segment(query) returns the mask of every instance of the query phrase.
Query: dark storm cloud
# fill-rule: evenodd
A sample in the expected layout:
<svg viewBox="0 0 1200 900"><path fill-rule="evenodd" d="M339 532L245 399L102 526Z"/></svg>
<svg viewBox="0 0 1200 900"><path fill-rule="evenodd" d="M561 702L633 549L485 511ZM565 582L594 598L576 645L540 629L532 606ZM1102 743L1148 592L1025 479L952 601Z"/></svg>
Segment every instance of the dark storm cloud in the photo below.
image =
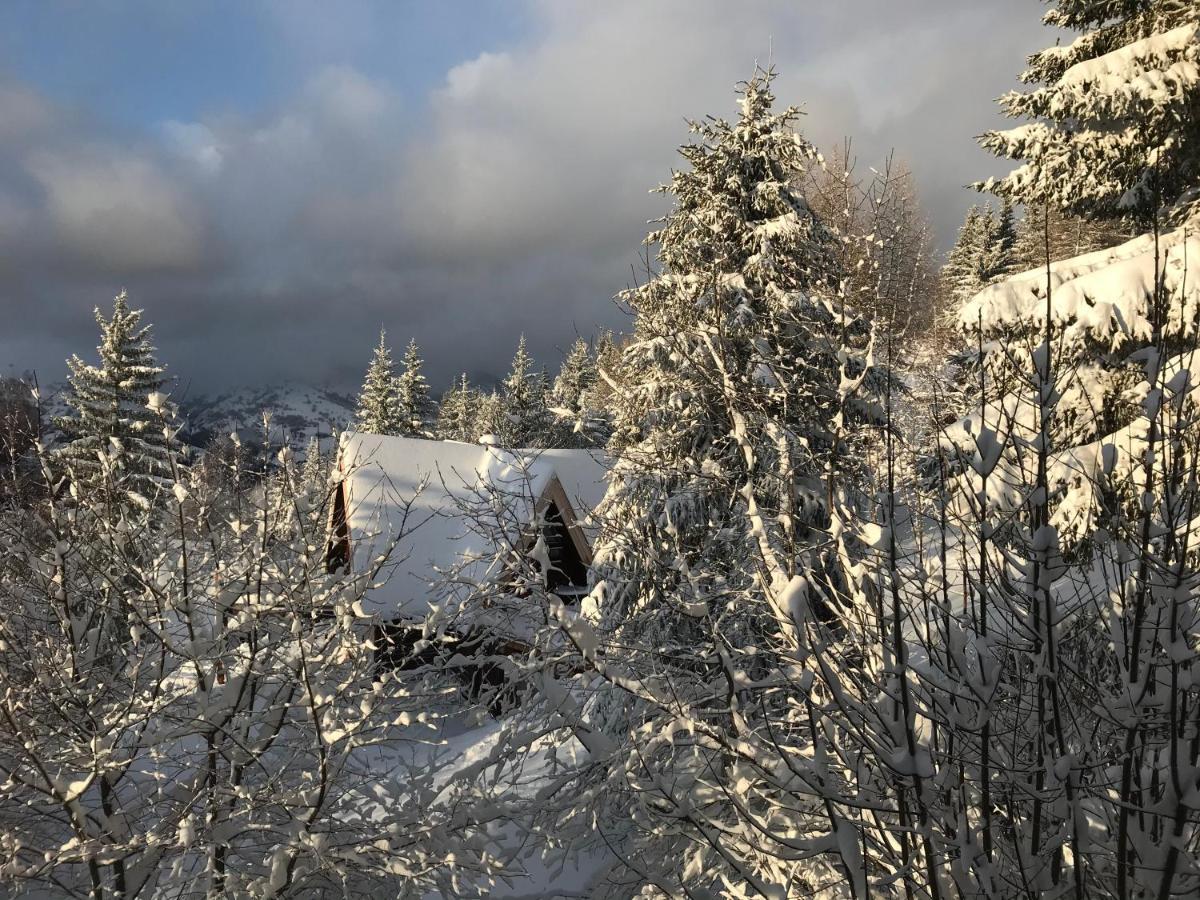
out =
<svg viewBox="0 0 1200 900"><path fill-rule="evenodd" d="M947 242L972 196L961 186L999 168L974 145L973 136L997 123L992 98L1012 86L1026 53L1051 40L1037 24L1040 3L948 0L719 3L545 2L524 9L528 33L447 70L418 95L314 49L319 65L283 99L263 112L164 119L136 132L108 120L94 104L87 115L16 80L0 81L0 299L0 361L58 372L57 361L72 351L89 354L95 339L89 310L125 285L156 324L158 344L173 370L197 390L254 380L295 379L352 385L382 324L398 345L412 335L421 343L436 385L464 369L481 377L504 370L520 332L548 365L575 336L624 322L610 297L632 280L646 220L663 211L663 200L647 191L668 177L688 116L733 113L732 85L750 74L755 62L776 64L780 102L800 102L808 136L827 148L852 134L862 166L878 162L891 148L914 169L940 242ZM278 15L315 47L321 43L323 6L282 7ZM370 27L369 6L354 7L330 40Z"/></svg>

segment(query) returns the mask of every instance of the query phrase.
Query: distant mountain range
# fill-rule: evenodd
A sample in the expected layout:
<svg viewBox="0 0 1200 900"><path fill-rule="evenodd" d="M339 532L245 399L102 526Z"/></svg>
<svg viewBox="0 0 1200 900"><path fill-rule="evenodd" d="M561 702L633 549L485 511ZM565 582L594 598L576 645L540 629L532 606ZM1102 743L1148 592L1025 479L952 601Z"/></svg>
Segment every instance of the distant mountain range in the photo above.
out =
<svg viewBox="0 0 1200 900"><path fill-rule="evenodd" d="M302 450L314 435L327 440L336 431L344 430L353 418L356 402L354 396L304 384L292 383L255 387L246 387L215 395L196 395L178 400L183 439L194 446L203 447L216 436L236 431L244 441L261 440L264 412L270 414L270 441L277 446L286 441L293 449ZM68 386L60 383L43 390L45 401L43 412L47 419L67 412L62 393Z"/></svg>
<svg viewBox="0 0 1200 900"><path fill-rule="evenodd" d="M246 441L262 435L265 413L269 414L272 444L281 444L286 440L293 448L302 449L312 437L329 438L334 432L346 429L354 415L356 402L354 397L327 389L294 383L260 387L248 387L214 396L199 396L181 402L181 416L185 421L185 431L189 442L201 447L216 435L236 430Z"/></svg>

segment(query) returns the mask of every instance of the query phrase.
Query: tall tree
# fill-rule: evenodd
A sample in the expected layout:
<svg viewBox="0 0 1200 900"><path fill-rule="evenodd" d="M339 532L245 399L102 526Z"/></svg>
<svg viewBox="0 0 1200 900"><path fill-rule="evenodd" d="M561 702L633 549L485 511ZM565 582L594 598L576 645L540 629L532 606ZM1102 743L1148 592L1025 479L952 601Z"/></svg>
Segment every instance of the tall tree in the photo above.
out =
<svg viewBox="0 0 1200 900"><path fill-rule="evenodd" d="M367 370L363 386L359 395L355 421L356 428L364 432L382 435L400 435L405 427L404 413L397 394L392 357L386 342L386 332L381 328L379 340Z"/></svg>
<svg viewBox="0 0 1200 900"><path fill-rule="evenodd" d="M559 373L554 381L550 395L551 410L557 419L560 433L556 441L560 446L571 447L594 446L608 436L604 413L594 403L596 386L600 379L597 362L587 342L578 338L564 359Z"/></svg>
<svg viewBox="0 0 1200 900"><path fill-rule="evenodd" d="M452 386L443 396L438 409L436 424L436 434L439 439L466 442L470 442L476 439L475 428L476 408L479 400L477 392L471 387L466 373L462 373Z"/></svg>
<svg viewBox="0 0 1200 900"><path fill-rule="evenodd" d="M471 436L468 440L477 441L485 440L507 446L516 446L520 443L515 436L514 422L509 412L505 396L495 390L488 392L478 392L475 397L471 420Z"/></svg>
<svg viewBox="0 0 1200 900"><path fill-rule="evenodd" d="M435 409L429 394L428 382L422 372L423 363L416 340L409 340L402 363L402 370L395 383L396 399L399 411L401 433L416 436L428 436L434 420Z"/></svg>
<svg viewBox="0 0 1200 900"><path fill-rule="evenodd" d="M112 314L107 320L98 307L93 314L100 329L99 365L92 365L75 356L68 360L70 388L63 397L70 412L54 421L66 441L55 453L57 461L68 469L71 479L96 486L121 481L121 489L140 504L172 476L172 464L178 460L163 431L163 423L154 405L165 402L160 389L165 385L164 368L157 363L150 340L151 325L141 325L143 310L129 309L125 290L114 299Z"/></svg>
<svg viewBox="0 0 1200 900"><path fill-rule="evenodd" d="M690 166L671 175L672 210L646 242L657 247L658 268L643 285L620 296L634 312L634 333L624 348L611 451L616 459L603 508L595 593L601 639L610 650L602 675L619 689L606 713L621 769L612 794L628 802L641 846L629 849L636 874L669 894L707 890L725 875L768 894L782 884L813 885L768 849L778 837L734 797L723 799L717 783L734 767L745 780L738 792L754 809L778 801L777 782L741 752L761 739L797 760L811 752L812 733L801 717L785 724L788 690L771 674L799 655L805 629L828 617L839 601L838 542L828 537L845 508L856 422L869 412L871 328L844 302L833 236L814 215L798 187L817 153L793 128L798 110L773 111L772 72L761 72L742 87L737 120L709 119L691 124L698 139L679 150ZM813 794L805 801L794 797L788 828L808 839L839 829ZM834 859L810 860L804 869L812 879L846 877ZM679 738L645 745L639 735L679 734ZM718 750L741 741L736 763ZM702 795L706 798L694 815L679 815ZM673 861L693 859L682 871Z"/></svg>
<svg viewBox="0 0 1200 900"><path fill-rule="evenodd" d="M990 232L985 255L982 261L982 274L985 283L992 283L1014 272L1018 265L1016 253L1016 244L1017 234L1013 204L1006 197L1003 201L999 214L994 218L994 226Z"/></svg>
<svg viewBox="0 0 1200 900"><path fill-rule="evenodd" d="M987 133L981 143L996 155L1025 162L1004 178L987 180L981 186L1016 202L1054 206L1068 213L1103 219L1130 215L1147 225L1159 210L1193 199L1200 177L1200 8L1186 0L1059 0L1043 19L1049 26L1081 33L1075 41L1033 54L1021 80L1036 87L1026 92L1010 92L1000 100L1006 115L1027 121L1012 129Z"/></svg>
<svg viewBox="0 0 1200 900"><path fill-rule="evenodd" d="M515 447L545 447L550 436L551 417L549 412L546 381L542 373L534 369L533 361L527 349L526 338L521 335L510 371L502 383L502 395L505 420L498 435L504 445Z"/></svg>
<svg viewBox="0 0 1200 900"><path fill-rule="evenodd" d="M991 227L989 223L990 209L976 205L969 209L940 274L946 312L953 317L963 302L981 289L984 284L982 261L986 253L988 237Z"/></svg>

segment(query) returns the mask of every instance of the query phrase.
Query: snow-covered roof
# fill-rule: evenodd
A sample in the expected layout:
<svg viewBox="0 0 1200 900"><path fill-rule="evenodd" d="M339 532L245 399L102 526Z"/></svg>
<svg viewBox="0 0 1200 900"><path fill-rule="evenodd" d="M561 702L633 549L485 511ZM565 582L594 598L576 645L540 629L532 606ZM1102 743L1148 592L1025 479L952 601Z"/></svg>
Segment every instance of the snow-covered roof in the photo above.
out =
<svg viewBox="0 0 1200 900"><path fill-rule="evenodd" d="M543 498L555 498L565 519L573 519L588 544L592 535L587 520L604 495L607 463L602 453L585 450L508 450L492 446L350 432L343 435L338 460L350 542L351 566L362 570L395 540L396 544L379 585L369 593L363 607L385 619L423 619L433 605L444 600L433 587L439 577L476 558L491 558L491 536L474 522L469 511L487 506L489 521L523 529L535 523Z"/></svg>

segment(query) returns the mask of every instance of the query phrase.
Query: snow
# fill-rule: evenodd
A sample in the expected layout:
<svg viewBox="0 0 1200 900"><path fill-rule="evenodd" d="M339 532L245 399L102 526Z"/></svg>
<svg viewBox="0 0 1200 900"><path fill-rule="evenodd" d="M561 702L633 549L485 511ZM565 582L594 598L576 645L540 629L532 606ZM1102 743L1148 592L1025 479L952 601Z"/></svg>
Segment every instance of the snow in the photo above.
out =
<svg viewBox="0 0 1200 900"><path fill-rule="evenodd" d="M245 441L258 440L261 435L263 411L271 412L271 442L276 446L283 443L285 435L292 450L304 450L310 437L329 438L347 427L353 418L355 401L353 397L328 388L299 383L281 383L261 386L245 386L214 395L190 395L176 386L158 398L147 397L147 407L156 413L173 403L178 404L179 422L184 426L179 437L194 446L202 447L215 437L236 430ZM70 388L67 384L57 382L42 388L43 420L49 425L54 417L65 415L70 411L65 401Z"/></svg>
<svg viewBox="0 0 1200 900"><path fill-rule="evenodd" d="M1181 98L1187 85L1195 82L1198 76L1196 61L1198 50L1197 38L1200 33L1200 23L1193 23L1147 37L1098 57L1080 62L1070 67L1059 81L1058 90L1077 102L1088 102L1097 91L1103 94L1121 94L1148 104L1162 105Z"/></svg>
<svg viewBox="0 0 1200 900"><path fill-rule="evenodd" d="M302 450L313 436L328 437L347 427L354 413L354 398L331 390L297 383L242 388L214 396L202 396L181 399L181 416L186 422L186 436L193 443L202 444L215 435L236 431L247 441L257 440L261 434L263 411L271 413L271 441L275 446L286 441L293 449Z"/></svg>
<svg viewBox="0 0 1200 900"><path fill-rule="evenodd" d="M1119 344L1127 337L1145 339L1151 334L1150 307L1154 282L1156 245L1152 235L1143 235L1119 246L1051 264L1052 315L1055 324L1065 326L1067 339L1077 336ZM970 331L981 318L991 331L1007 325L1033 326L1045 321L1046 269L1042 267L986 287L963 306L958 322ZM1200 280L1188 277L1188 261L1200 259L1200 228L1193 226L1176 229L1160 237L1157 250L1164 275L1164 289L1174 299L1170 306L1170 325L1178 329L1193 329L1196 313L1200 306Z"/></svg>
<svg viewBox="0 0 1200 900"><path fill-rule="evenodd" d="M401 437L387 437L354 432L343 435L338 468L345 477L347 518L350 530L352 566L365 566L395 540L397 544L383 580L368 594L364 608L387 619L402 618L421 619L443 599L433 587L440 573L447 573L472 560L480 559L481 578L495 549L464 514L464 506L476 506L493 491L504 506L499 515L524 527L534 522L536 501L557 481L572 507L568 514L586 527L586 519L604 495L606 462L599 453L583 450L504 450L499 447Z"/></svg>

